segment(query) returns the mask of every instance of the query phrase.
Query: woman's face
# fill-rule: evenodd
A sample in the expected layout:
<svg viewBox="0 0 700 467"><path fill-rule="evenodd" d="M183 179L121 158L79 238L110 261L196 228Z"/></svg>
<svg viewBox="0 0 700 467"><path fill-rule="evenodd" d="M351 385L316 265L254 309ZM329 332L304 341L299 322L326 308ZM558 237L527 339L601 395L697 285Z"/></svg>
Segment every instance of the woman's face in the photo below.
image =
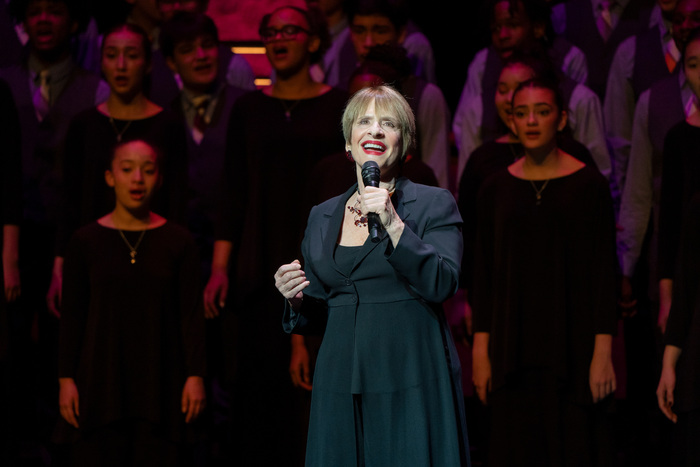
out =
<svg viewBox="0 0 700 467"><path fill-rule="evenodd" d="M394 116L380 113L375 110L375 103L374 98L353 123L350 144L346 149L350 150L357 166L361 168L364 163L370 160L375 161L378 165L382 174L393 176L401 158L403 150L402 137L398 119Z"/></svg>
<svg viewBox="0 0 700 467"><path fill-rule="evenodd" d="M689 84L693 92L698 99L700 99L700 38L696 39L687 44L685 51L684 62L684 71Z"/></svg>
<svg viewBox="0 0 700 467"><path fill-rule="evenodd" d="M511 127L512 115L512 101L513 93L519 84L530 79L534 78L534 71L527 66L519 63L515 63L502 70L498 81L495 99L495 103L499 117L504 124L509 128Z"/></svg>
<svg viewBox="0 0 700 467"><path fill-rule="evenodd" d="M566 124L566 113L557 108L554 92L548 89L527 86L515 94L513 104L513 120L512 127L513 131L518 137L521 143L525 148L530 150L547 149L556 144L555 138L558 131L563 129Z"/></svg>
<svg viewBox="0 0 700 467"><path fill-rule="evenodd" d="M317 50L320 45L320 40L315 36L309 34L309 26L301 13L289 8L283 8L274 13L269 20L266 28L270 33L271 37L264 40L267 57L272 67L278 75L285 76L293 75L309 63L311 53Z"/></svg>
<svg viewBox="0 0 700 467"><path fill-rule="evenodd" d="M108 185L114 188L116 201L120 205L131 211L149 208L150 202L159 182L159 174L157 156L154 150L147 144L141 141L134 141L118 148L113 158L110 170L106 171L105 177Z"/></svg>
<svg viewBox="0 0 700 467"><path fill-rule="evenodd" d="M125 30L120 30L107 36L104 43L101 64L102 72L113 94L127 96L132 96L142 91L143 80L147 70L147 66L143 42L141 36L133 32Z"/></svg>

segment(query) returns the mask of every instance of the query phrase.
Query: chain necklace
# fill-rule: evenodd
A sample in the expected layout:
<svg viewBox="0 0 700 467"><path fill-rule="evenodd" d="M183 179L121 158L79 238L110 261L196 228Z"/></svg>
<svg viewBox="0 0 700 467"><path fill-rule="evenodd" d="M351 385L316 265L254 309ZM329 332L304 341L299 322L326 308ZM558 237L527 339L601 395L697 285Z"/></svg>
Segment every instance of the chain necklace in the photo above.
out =
<svg viewBox="0 0 700 467"><path fill-rule="evenodd" d="M287 122L291 122L291 112L301 101L301 99L294 101L291 105L287 106L285 99L278 98L278 99L285 111L285 117Z"/></svg>
<svg viewBox="0 0 700 467"><path fill-rule="evenodd" d="M145 235L146 229L142 230L140 235L136 243L132 246L121 229L117 229L121 237L130 250L131 264L135 264L136 260L137 250L141 243Z"/></svg>
<svg viewBox="0 0 700 467"><path fill-rule="evenodd" d="M121 130L118 129L115 122L113 116L109 116L109 121L116 135L117 142L121 144L123 134L124 134L131 124L133 120L128 120L127 122Z"/></svg>
<svg viewBox="0 0 700 467"><path fill-rule="evenodd" d="M531 185L535 192L536 200L536 205L540 205L541 203L541 197L542 193L545 189L549 183L550 179L546 179L540 188L538 188L533 180L529 180Z"/></svg>

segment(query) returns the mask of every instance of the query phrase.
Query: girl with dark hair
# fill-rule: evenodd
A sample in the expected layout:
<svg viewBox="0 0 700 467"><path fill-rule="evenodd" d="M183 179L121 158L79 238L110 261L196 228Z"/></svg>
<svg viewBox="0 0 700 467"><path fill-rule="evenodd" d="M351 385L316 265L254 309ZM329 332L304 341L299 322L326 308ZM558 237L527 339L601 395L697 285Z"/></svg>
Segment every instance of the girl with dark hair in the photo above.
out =
<svg viewBox="0 0 700 467"><path fill-rule="evenodd" d="M173 221L181 221L184 202L184 194L182 188L186 175L186 146L184 125L176 115L158 106L146 98L143 92L144 79L150 68L151 46L146 34L139 26L124 24L115 27L105 35L102 47L102 73L110 88L110 93L107 101L78 115L71 123L66 140L65 157L63 169L65 183L64 198L64 215L59 227L52 281L47 297L49 309L56 315L60 315L60 289L63 251L72 232L81 226L93 221L108 212L113 202L112 193L102 184L102 175L109 162L109 155L116 144L136 139L145 140L162 152L164 156L161 167L165 182L153 202L153 209Z"/></svg>
<svg viewBox="0 0 700 467"><path fill-rule="evenodd" d="M117 145L104 179L116 197L112 212L76 231L67 249L59 346L59 404L62 417L73 428L63 425L63 438L72 441L72 465L125 466L184 465L183 446L189 435L186 425L196 419L204 407L204 320L199 299L197 246L187 231L151 211L151 204L161 183L160 165L162 159L155 148L140 139Z"/></svg>
<svg viewBox="0 0 700 467"><path fill-rule="evenodd" d="M557 147L556 133L566 125L566 115L557 102L555 88L546 83L530 80L519 85L513 95L511 128L523 146L524 156L488 179L480 189L477 213L478 217L472 299L474 331L473 360L473 378L480 401L490 404L491 422L489 466L608 465L611 435L606 414L610 394L616 389L611 357L612 334L616 329L614 216L607 182L595 168L580 161Z"/></svg>

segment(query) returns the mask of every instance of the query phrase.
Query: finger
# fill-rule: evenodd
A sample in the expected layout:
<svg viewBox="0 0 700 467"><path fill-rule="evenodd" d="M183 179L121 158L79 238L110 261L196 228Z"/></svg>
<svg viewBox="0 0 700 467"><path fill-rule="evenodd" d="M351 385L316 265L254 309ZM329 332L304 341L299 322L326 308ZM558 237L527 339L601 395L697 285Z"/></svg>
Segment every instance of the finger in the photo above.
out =
<svg viewBox="0 0 700 467"><path fill-rule="evenodd" d="M189 408L189 396L187 390L183 390L183 392L181 402L181 412L183 413L187 413Z"/></svg>
<svg viewBox="0 0 700 467"><path fill-rule="evenodd" d="M308 281L304 281L285 294L284 293L285 298L290 299L294 298L301 292L306 288L309 286L310 282Z"/></svg>
<svg viewBox="0 0 700 467"><path fill-rule="evenodd" d="M297 387L301 385L301 381L297 372L295 371L291 371L290 374L291 379L294 386Z"/></svg>
<svg viewBox="0 0 700 467"><path fill-rule="evenodd" d="M309 384L304 382L300 382L299 387L303 389L308 391L312 391L312 384Z"/></svg>
<svg viewBox="0 0 700 467"><path fill-rule="evenodd" d="M219 309L223 309L225 307L225 303L227 298L228 290L228 282L223 282L220 288L219 297L219 306L220 308L216 310L217 317L219 313Z"/></svg>

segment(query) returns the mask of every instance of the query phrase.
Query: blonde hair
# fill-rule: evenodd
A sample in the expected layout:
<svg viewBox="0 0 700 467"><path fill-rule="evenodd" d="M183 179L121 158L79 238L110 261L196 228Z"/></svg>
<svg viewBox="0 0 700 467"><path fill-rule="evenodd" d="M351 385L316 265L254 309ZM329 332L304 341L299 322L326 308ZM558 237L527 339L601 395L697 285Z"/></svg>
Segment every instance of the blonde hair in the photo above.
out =
<svg viewBox="0 0 700 467"><path fill-rule="evenodd" d="M348 102L345 108L342 119L343 134L347 145L350 144L353 126L359 117L363 115L370 103L374 100L376 113L390 115L396 119L401 133L402 151L401 158L403 159L414 142L415 128L415 119L410 106L404 97L397 91L391 87L383 85L364 88L355 93Z"/></svg>

